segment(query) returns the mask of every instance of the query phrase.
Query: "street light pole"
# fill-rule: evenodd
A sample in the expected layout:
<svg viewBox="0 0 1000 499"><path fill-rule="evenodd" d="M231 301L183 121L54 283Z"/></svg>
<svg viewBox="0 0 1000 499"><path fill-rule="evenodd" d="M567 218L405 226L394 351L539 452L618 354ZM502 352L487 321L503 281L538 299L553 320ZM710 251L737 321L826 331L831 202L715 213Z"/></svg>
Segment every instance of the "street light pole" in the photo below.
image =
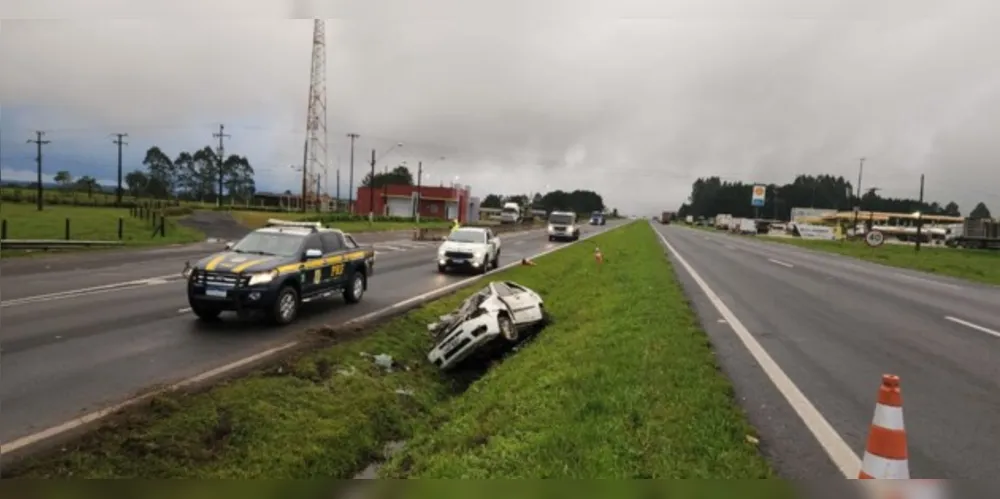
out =
<svg viewBox="0 0 1000 499"><path fill-rule="evenodd" d="M375 149L372 149L371 153L370 174L369 195L369 222L370 224L374 222L374 184L375 176L376 154Z"/></svg>
<svg viewBox="0 0 1000 499"><path fill-rule="evenodd" d="M861 189L863 170L863 166L865 161L864 157L860 158L858 178L857 193L856 195L858 199L857 204L854 209L854 216L853 229L856 236L857 230L857 226L859 213L861 208L862 200Z"/></svg>

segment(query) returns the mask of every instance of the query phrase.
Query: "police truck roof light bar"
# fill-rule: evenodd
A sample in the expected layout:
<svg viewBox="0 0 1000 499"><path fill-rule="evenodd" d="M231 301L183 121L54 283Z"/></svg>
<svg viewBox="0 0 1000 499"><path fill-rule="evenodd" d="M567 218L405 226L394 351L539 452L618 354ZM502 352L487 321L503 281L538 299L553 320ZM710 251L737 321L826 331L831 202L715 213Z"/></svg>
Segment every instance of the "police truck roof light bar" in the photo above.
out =
<svg viewBox="0 0 1000 499"><path fill-rule="evenodd" d="M310 222L300 221L300 222L275 219L269 219L267 222L267 227L292 227L311 228L313 232L316 232L323 227L322 222Z"/></svg>

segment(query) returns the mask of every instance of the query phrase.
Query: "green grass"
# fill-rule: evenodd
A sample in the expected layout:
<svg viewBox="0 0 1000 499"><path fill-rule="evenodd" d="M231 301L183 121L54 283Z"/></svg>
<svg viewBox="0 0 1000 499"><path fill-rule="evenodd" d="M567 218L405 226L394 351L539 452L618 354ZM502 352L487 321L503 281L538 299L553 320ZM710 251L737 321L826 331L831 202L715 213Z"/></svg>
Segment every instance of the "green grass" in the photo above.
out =
<svg viewBox="0 0 1000 499"><path fill-rule="evenodd" d="M373 224L363 221L355 221L338 221L327 224L344 231L353 233L387 231L412 229L417 227L424 228L440 228L449 227L449 223L445 221L423 221L419 224L414 222L394 221L377 221ZM275 218L294 221L316 219L319 215L315 213L299 213L293 212L283 213L244 211L235 210L230 213L242 224L251 228L263 227L269 219Z"/></svg>
<svg viewBox="0 0 1000 499"><path fill-rule="evenodd" d="M34 205L16 203L3 203L0 207L0 217L7 223L7 237L11 239L65 239L65 220L70 219L70 240L118 240L118 221L121 217L124 223L122 240L128 246L144 246L191 242L205 239L204 235L195 230L178 225L175 219L168 217L165 237L153 236L153 222L130 216L128 208L100 208L60 205L46 206L40 213Z"/></svg>
<svg viewBox="0 0 1000 499"><path fill-rule="evenodd" d="M771 470L747 439L753 432L733 403L730 384L716 368L713 353L649 225L639 222L595 241L608 261L600 267L591 259L592 244L585 243L560 255L558 264L540 263L538 272L522 280L545 296L555 320L531 345L490 372L467 392L436 412L438 418L447 420L434 431L425 428L384 470L387 477L445 478L748 478L771 477Z"/></svg>
<svg viewBox="0 0 1000 499"><path fill-rule="evenodd" d="M494 367L468 390L462 376L442 374L424 359L431 344L425 325L450 310L474 290L465 290L387 322L370 333L340 330L313 334L340 340L275 366L195 395L174 394L162 397L54 454L6 468L10 477L279 478L349 478L380 455L385 441L410 440L412 446L387 467L387 475L431 477L768 477L772 472L746 436L753 433L733 401L730 384L717 369L707 339L699 327L651 229L640 222L536 260L536 267L517 267L493 277L521 282L545 295L554 322L532 342ZM385 373L361 353L387 353L407 368ZM591 255L596 243L609 259L603 266L596 265Z"/></svg>
<svg viewBox="0 0 1000 499"><path fill-rule="evenodd" d="M1000 251L961 249L923 245L919 253L912 246L887 244L874 249L859 241L829 241L782 237L761 237L762 240L844 255L876 263L902 268L906 268L990 284L1000 284Z"/></svg>

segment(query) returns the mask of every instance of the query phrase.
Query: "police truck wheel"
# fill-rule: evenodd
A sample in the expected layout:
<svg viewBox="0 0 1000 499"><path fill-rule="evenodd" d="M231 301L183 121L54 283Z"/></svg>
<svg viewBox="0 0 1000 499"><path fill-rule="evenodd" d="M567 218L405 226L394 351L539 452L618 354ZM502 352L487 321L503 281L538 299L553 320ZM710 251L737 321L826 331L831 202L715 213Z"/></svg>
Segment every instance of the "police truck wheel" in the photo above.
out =
<svg viewBox="0 0 1000 499"><path fill-rule="evenodd" d="M221 313L221 309L205 306L198 306L192 305L191 309L194 314L200 319L204 321L213 321L218 319Z"/></svg>
<svg viewBox="0 0 1000 499"><path fill-rule="evenodd" d="M285 325L291 323L297 318L300 302L298 293L294 287L290 285L286 285L280 289L270 312L269 317L272 322L278 325Z"/></svg>
<svg viewBox="0 0 1000 499"><path fill-rule="evenodd" d="M343 293L344 298L347 303L357 303L361 301L364 293L364 275L359 272L354 272L351 276L347 287Z"/></svg>
<svg viewBox="0 0 1000 499"><path fill-rule="evenodd" d="M444 265L440 265L439 263L438 268L438 272L444 274L442 273L446 273L447 267Z"/></svg>

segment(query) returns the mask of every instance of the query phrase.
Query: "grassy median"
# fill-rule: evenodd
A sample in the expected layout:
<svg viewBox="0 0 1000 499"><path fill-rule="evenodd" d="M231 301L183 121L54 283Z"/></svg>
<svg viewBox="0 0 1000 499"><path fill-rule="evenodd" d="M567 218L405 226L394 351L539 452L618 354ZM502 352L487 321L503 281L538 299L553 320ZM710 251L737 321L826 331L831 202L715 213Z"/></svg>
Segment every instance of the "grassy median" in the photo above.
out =
<svg viewBox="0 0 1000 499"><path fill-rule="evenodd" d="M535 267L518 267L493 277L531 286L545 297L554 321L535 340L490 368L483 377L441 374L424 360L430 341L425 325L470 294L468 289L393 320L370 332L326 331L337 343L201 394L166 396L50 456L26 462L6 470L6 476L47 477L349 478L381 455L385 442L406 440L410 444L382 471L389 476L442 477L672 477L751 478L772 476L749 435L753 432L734 403L730 385L717 368L710 347L686 301L659 244L647 224L635 223L538 259ZM400 364L390 373L376 366L368 354L389 354ZM608 259L599 266L592 256L597 244Z"/></svg>
<svg viewBox="0 0 1000 499"><path fill-rule="evenodd" d="M1000 251L963 249L926 245L918 252L911 245L887 244L874 249L860 241L832 241L814 240L786 237L764 237L763 240L785 244L852 257L885 265L911 269L990 284L1000 284Z"/></svg>

